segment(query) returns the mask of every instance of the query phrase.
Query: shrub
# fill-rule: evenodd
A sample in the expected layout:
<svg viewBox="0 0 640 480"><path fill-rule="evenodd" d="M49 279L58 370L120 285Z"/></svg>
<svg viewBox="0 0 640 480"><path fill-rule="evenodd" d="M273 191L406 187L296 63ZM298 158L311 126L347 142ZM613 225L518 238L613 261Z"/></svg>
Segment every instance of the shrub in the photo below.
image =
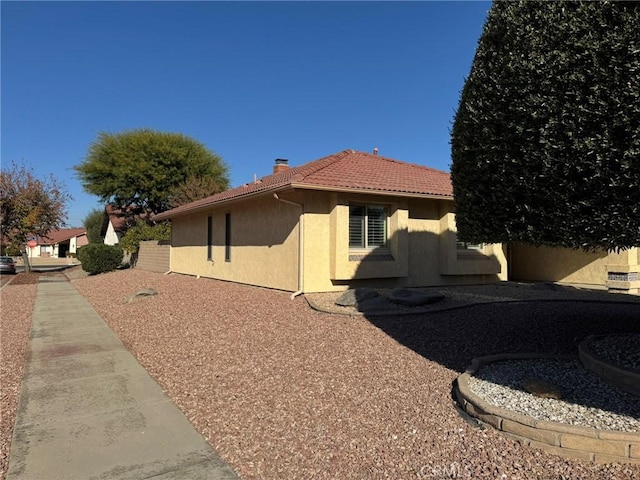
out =
<svg viewBox="0 0 640 480"><path fill-rule="evenodd" d="M5 254L8 256L16 257L20 257L22 254L22 252L18 246L14 244L11 243L6 246L6 249Z"/></svg>
<svg viewBox="0 0 640 480"><path fill-rule="evenodd" d="M157 240L170 240L171 230L170 224L164 223L150 225L141 220L138 220L135 226L130 228L122 238L120 241L122 248L129 253L137 253L139 249L140 243L142 241Z"/></svg>
<svg viewBox="0 0 640 480"><path fill-rule="evenodd" d="M119 245L111 246L97 243L93 243L82 247L78 251L77 255L82 265L83 270L90 274L95 274L113 271L121 265L123 258L123 250Z"/></svg>

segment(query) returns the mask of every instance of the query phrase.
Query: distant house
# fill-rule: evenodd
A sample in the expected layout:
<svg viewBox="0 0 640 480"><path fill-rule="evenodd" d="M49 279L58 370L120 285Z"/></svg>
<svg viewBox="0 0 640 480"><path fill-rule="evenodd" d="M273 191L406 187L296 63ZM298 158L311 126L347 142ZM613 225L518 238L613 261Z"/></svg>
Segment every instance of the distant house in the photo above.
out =
<svg viewBox="0 0 640 480"><path fill-rule="evenodd" d="M59 229L50 231L46 237L38 237L33 239L37 244L33 247L27 247L27 253L29 257L56 258L64 258L70 255L76 256L78 248L88 244L88 240L85 228L71 228L69 229Z"/></svg>
<svg viewBox="0 0 640 480"><path fill-rule="evenodd" d="M595 251L588 252L566 248L538 247L514 243L511 247L510 262L510 278L517 281L548 281L580 285L587 287L607 289L614 292L640 294L640 248L633 248L619 252Z"/></svg>
<svg viewBox="0 0 640 480"><path fill-rule="evenodd" d="M346 150L296 167L289 167L287 160L277 159L272 174L254 182L154 215L153 220L172 220L170 270L175 272L304 293L338 291L357 286L403 287L488 283L506 279L507 271L505 254L501 245L481 245L468 248L457 242L452 188L449 173L360 151Z"/></svg>
<svg viewBox="0 0 640 480"><path fill-rule="evenodd" d="M136 219L140 217L134 209L120 209L111 205L106 205L100 234L103 239L104 237L104 244L112 246L120 243L120 239L126 234L127 230L136 224Z"/></svg>

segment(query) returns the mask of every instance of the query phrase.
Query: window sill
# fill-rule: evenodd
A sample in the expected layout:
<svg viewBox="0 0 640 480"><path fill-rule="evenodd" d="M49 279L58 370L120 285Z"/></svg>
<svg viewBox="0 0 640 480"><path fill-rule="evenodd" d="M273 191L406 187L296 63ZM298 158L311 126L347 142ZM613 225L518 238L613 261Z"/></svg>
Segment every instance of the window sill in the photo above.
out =
<svg viewBox="0 0 640 480"><path fill-rule="evenodd" d="M376 249L372 250L353 250L349 252L349 262L375 261L395 261L395 259L391 253L386 249Z"/></svg>

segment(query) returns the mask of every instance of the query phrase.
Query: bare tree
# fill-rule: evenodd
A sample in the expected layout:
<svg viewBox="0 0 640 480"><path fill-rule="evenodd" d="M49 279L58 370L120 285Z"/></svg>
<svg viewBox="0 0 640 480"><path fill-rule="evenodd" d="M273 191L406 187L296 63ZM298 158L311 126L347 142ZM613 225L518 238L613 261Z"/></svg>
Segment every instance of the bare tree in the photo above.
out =
<svg viewBox="0 0 640 480"><path fill-rule="evenodd" d="M26 248L27 241L33 238L46 237L51 230L64 227L67 218L66 203L72 199L71 195L67 193L65 186L51 175L44 179L37 178L34 174L32 168L12 161L10 170L0 170L0 233L5 244L19 248L24 259L26 272L31 271Z"/></svg>

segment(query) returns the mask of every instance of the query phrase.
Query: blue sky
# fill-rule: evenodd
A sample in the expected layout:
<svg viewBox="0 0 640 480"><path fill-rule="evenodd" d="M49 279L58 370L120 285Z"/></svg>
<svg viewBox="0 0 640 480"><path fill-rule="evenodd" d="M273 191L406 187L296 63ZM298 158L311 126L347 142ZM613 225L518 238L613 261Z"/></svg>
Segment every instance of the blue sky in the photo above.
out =
<svg viewBox="0 0 640 480"><path fill-rule="evenodd" d="M75 200L68 204L69 226L82 226L82 219L94 208L103 208L97 197L85 194L72 167L82 162L89 146L101 131L114 133L139 127L180 133L193 137L226 160L232 187L271 173L275 158L287 158L292 167L348 148L369 151L378 146L380 155L449 171L450 163L450 127L491 2L409 2L1 2L1 156L3 168L13 161L29 164L40 177L52 174L65 185Z"/></svg>

